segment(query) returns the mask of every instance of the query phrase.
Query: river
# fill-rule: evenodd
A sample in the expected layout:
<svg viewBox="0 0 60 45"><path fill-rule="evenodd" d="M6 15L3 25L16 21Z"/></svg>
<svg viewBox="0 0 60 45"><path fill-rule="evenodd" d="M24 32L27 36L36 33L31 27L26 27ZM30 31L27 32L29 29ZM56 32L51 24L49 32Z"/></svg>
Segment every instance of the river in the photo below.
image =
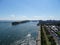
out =
<svg viewBox="0 0 60 45"><path fill-rule="evenodd" d="M13 26L11 23L12 22L0 22L0 45L9 45L15 42L16 41L21 40L25 39L24 38L28 33L32 35L34 38L36 40L39 28L37 25L38 22L30 22L26 23Z"/></svg>

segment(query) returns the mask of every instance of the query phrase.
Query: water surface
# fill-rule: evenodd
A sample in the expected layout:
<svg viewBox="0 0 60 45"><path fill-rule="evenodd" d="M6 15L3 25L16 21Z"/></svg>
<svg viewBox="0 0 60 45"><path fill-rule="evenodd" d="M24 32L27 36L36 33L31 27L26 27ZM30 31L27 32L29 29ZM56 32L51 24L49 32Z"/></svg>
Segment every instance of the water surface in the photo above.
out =
<svg viewBox="0 0 60 45"><path fill-rule="evenodd" d="M0 45L9 45L14 42L20 40L24 39L24 38L28 33L32 34L32 35L36 40L38 29L39 31L39 27L37 25L38 22L30 22L22 24L16 25L15 26L11 25L11 22L0 22Z"/></svg>

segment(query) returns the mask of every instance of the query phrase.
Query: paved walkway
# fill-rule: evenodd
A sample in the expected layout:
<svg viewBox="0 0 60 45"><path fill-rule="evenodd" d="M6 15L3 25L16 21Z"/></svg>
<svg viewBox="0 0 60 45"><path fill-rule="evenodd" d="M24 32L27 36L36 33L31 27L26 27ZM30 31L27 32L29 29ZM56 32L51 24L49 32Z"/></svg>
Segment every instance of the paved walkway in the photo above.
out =
<svg viewBox="0 0 60 45"><path fill-rule="evenodd" d="M36 41L36 45L41 45L41 35L40 31L41 27L38 32L38 36Z"/></svg>

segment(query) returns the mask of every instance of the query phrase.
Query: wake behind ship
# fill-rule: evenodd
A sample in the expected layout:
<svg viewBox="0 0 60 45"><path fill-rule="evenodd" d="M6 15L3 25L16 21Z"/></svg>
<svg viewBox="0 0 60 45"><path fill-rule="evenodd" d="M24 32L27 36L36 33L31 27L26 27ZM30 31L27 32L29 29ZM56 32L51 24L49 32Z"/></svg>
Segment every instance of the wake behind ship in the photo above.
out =
<svg viewBox="0 0 60 45"><path fill-rule="evenodd" d="M34 38L30 35L32 34L28 34L25 39L26 40L23 40L21 45L36 45L36 40L34 40Z"/></svg>
<svg viewBox="0 0 60 45"><path fill-rule="evenodd" d="M36 45L36 40L34 40L34 38L30 35L32 34L27 34L27 36L22 40L20 40L10 45Z"/></svg>

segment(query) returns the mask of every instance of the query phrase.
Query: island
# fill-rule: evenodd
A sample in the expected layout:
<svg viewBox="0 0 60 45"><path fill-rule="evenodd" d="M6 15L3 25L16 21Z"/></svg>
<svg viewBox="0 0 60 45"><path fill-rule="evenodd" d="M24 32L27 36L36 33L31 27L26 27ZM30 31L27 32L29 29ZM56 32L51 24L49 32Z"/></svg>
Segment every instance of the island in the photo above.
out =
<svg viewBox="0 0 60 45"><path fill-rule="evenodd" d="M31 21L28 20L23 20L25 21L20 21L12 22L12 25L16 25L26 23Z"/></svg>

